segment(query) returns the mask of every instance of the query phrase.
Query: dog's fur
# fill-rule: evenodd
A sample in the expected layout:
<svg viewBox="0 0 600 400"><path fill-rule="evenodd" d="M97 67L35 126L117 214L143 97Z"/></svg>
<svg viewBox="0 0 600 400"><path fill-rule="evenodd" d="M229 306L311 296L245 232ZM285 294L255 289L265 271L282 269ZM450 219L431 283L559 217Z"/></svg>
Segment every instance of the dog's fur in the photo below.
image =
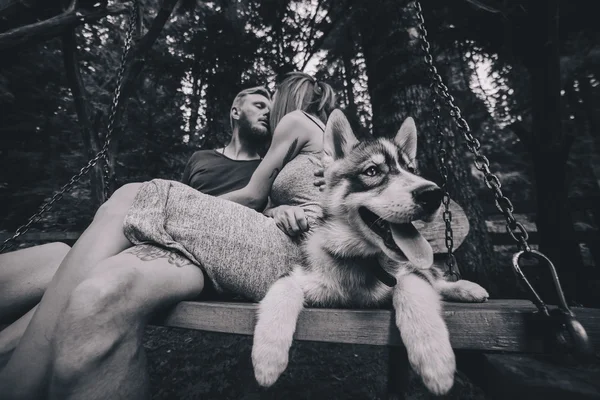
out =
<svg viewBox="0 0 600 400"><path fill-rule="evenodd" d="M425 385L432 393L441 394L448 392L454 383L455 357L450 344L448 330L442 317L440 297L446 300L477 302L485 301L489 294L476 283L463 280L452 282L444 281L430 264L418 268L384 244L383 239L370 229L359 214L359 208L365 207L382 219L397 224L420 220L431 220L439 211L439 200L434 206L435 210L426 210L414 200L413 193L424 188L438 188L433 183L416 175L414 169L416 153L416 128L411 117L405 121L393 140L382 138L359 143L341 111L335 110L329 118L325 133L323 160L326 185L322 202L324 216L320 224L312 229L303 245L305 263L294 267L290 274L279 279L270 289L260 304L252 352L252 358L257 381L264 386L271 386L285 370L298 316L305 304L313 306L361 307L379 305L392 300L397 324L412 367L422 378ZM397 279L397 285L391 289L374 276L372 268L377 263ZM370 167L375 167L375 171L366 172Z"/></svg>

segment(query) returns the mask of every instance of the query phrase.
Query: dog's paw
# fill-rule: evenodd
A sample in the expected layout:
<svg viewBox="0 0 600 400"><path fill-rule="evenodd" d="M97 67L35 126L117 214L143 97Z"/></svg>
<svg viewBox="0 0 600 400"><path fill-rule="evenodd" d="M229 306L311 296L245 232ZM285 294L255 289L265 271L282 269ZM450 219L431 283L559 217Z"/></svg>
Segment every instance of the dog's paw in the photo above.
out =
<svg viewBox="0 0 600 400"><path fill-rule="evenodd" d="M441 293L444 300L459 302L471 302L469 303L485 302L489 297L488 292L482 287L476 283L466 280L459 280L455 282L446 282L445 286Z"/></svg>
<svg viewBox="0 0 600 400"><path fill-rule="evenodd" d="M436 395L442 395L448 393L454 384L454 378L456 370L456 365L455 356L449 341L447 338L443 340L431 338L429 343L425 343L409 352L409 359L413 368L422 379L423 383L430 392Z"/></svg>
<svg viewBox="0 0 600 400"><path fill-rule="evenodd" d="M269 387L274 384L287 367L289 358L289 346L284 343L280 343L259 338L257 341L255 336L255 342L252 349L252 360L255 377L259 385L265 387Z"/></svg>

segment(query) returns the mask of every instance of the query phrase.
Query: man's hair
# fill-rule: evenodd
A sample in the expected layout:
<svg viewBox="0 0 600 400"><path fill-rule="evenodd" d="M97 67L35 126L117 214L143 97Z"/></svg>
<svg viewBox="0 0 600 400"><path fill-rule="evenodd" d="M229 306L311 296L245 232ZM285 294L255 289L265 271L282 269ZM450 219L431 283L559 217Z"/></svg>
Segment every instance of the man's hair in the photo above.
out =
<svg viewBox="0 0 600 400"><path fill-rule="evenodd" d="M302 110L317 117L326 124L330 112L335 108L336 101L336 97L335 93L329 84L317 80L308 74L301 72L291 72L285 75L285 79L279 83L272 103L270 115L270 125L272 133L281 119L287 114L296 110Z"/></svg>
<svg viewBox="0 0 600 400"><path fill-rule="evenodd" d="M233 130L233 118L231 114L234 107L240 107L243 102L245 97L249 95L256 94L261 95L267 98L271 102L271 96L267 88L263 86L258 86L246 89L239 92L234 99L231 106L230 113L230 125Z"/></svg>

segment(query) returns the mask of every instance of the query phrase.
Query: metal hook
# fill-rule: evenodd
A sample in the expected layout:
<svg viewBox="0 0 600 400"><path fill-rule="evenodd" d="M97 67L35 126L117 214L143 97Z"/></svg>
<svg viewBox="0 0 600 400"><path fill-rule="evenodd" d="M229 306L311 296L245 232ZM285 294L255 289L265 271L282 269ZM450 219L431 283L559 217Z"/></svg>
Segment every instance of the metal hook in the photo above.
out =
<svg viewBox="0 0 600 400"><path fill-rule="evenodd" d="M513 255L513 266L515 271L527 286L533 298L532 300L539 310L541 315L551 322L553 330L553 334L550 338L552 346L562 352L572 353L577 360L582 361L587 361L594 356L593 348L586 331L568 306L555 268L552 262L542 253L532 249L519 251ZM548 264L558 297L559 302L558 308L551 311L538 294L530 283L521 269L519 263L524 254L532 255L544 261Z"/></svg>
<svg viewBox="0 0 600 400"><path fill-rule="evenodd" d="M550 269L552 279L554 283L559 299L559 307L566 313L570 315L574 315L568 306L555 268L552 262L542 253L536 250L529 249L531 250L521 250L513 255L513 267L518 276L522 279L527 286L533 297L533 301L538 308L540 312L546 316L550 315L546 305L530 283L521 269L519 263L523 255L533 255L545 261L548 265Z"/></svg>

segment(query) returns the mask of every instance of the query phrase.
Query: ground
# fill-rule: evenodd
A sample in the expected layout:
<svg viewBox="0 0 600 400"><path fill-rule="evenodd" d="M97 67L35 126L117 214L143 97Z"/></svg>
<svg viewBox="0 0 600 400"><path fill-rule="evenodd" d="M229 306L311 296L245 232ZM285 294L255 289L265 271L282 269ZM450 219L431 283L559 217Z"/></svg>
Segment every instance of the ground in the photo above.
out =
<svg viewBox="0 0 600 400"><path fill-rule="evenodd" d="M363 399L384 399L386 391L388 350L384 347L377 346L300 342L295 342L291 351L289 367L276 384L270 389L260 388L254 380L250 358L252 337L237 335L203 332L173 328L149 327L146 333L145 346L150 367L153 400L180 399L225 399L248 400L287 399L291 400L318 399L344 400ZM487 400L482 390L473 385L459 372L453 390L443 399ZM417 376L411 373L408 400L436 398L427 392Z"/></svg>

